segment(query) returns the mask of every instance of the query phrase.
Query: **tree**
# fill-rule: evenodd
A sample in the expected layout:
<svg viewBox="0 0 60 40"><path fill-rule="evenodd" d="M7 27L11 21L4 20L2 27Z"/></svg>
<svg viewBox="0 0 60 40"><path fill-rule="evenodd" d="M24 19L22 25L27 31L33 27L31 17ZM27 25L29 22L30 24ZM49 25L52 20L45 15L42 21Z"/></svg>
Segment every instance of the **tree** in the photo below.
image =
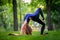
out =
<svg viewBox="0 0 60 40"><path fill-rule="evenodd" d="M19 5L20 9L20 28L21 30L22 21L21 23L22 19L21 8L21 4L21 0L19 1L20 3Z"/></svg>
<svg viewBox="0 0 60 40"><path fill-rule="evenodd" d="M60 19L60 0L51 0L53 1L52 5L51 9L52 7L51 11L52 9L52 15L51 13L52 19L52 21L55 27L55 29L58 29L59 31L60 27L60 21L59 23Z"/></svg>
<svg viewBox="0 0 60 40"><path fill-rule="evenodd" d="M46 4L47 14L48 26L48 30L53 30L53 27L51 17L51 10L52 0L46 0Z"/></svg>
<svg viewBox="0 0 60 40"><path fill-rule="evenodd" d="M14 31L17 31L18 29L18 25L17 14L17 4L16 0L13 0L13 11L14 23Z"/></svg>

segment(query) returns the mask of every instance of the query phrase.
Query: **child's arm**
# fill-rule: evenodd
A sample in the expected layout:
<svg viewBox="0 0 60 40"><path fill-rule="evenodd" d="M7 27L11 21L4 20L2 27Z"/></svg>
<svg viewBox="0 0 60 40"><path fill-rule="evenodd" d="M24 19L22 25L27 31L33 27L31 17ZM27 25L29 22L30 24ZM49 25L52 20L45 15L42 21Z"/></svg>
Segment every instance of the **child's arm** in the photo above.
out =
<svg viewBox="0 0 60 40"><path fill-rule="evenodd" d="M41 15L44 21L44 16L42 11L41 10Z"/></svg>

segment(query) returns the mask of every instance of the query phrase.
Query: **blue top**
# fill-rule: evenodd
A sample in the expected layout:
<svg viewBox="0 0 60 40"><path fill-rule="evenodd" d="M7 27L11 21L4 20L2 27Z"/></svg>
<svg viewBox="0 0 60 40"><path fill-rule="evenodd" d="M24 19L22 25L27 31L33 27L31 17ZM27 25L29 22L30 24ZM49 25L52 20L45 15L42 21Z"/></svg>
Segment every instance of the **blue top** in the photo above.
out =
<svg viewBox="0 0 60 40"><path fill-rule="evenodd" d="M34 20L39 19L39 15L41 14L41 15L44 19L43 14L41 8L38 8L34 14L27 14L24 19L25 20L29 23L30 20L29 17L33 18L31 19Z"/></svg>

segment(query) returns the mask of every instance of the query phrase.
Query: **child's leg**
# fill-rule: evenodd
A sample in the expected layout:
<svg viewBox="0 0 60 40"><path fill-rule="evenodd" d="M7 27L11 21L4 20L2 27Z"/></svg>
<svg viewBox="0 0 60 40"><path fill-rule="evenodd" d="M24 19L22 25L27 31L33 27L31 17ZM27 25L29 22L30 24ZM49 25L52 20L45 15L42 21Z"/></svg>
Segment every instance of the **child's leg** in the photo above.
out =
<svg viewBox="0 0 60 40"><path fill-rule="evenodd" d="M39 22L37 23L42 24L41 31L41 36L43 34L45 27L45 23L43 22L39 19L35 22Z"/></svg>

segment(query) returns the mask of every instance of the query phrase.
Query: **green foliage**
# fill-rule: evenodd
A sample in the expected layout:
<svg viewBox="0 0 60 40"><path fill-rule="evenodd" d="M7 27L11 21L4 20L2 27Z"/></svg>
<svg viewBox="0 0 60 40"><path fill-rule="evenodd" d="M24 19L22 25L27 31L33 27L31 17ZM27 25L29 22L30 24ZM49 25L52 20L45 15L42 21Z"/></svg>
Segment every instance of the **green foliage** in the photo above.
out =
<svg viewBox="0 0 60 40"><path fill-rule="evenodd" d="M0 6L4 5L9 2L7 1L9 0L0 0Z"/></svg>
<svg viewBox="0 0 60 40"><path fill-rule="evenodd" d="M60 0L53 0L52 9L52 16L51 14L52 18L52 19L55 24L60 24L59 22L60 18Z"/></svg>
<svg viewBox="0 0 60 40"><path fill-rule="evenodd" d="M8 3L5 5L0 6L0 9L1 9L0 14L1 16L0 16L0 24L2 26L6 25L7 29L9 29L9 27L12 27L13 26L13 13L12 13L12 6L9 7L9 4ZM1 24L2 24L2 25Z"/></svg>
<svg viewBox="0 0 60 40"><path fill-rule="evenodd" d="M17 2L17 7L18 19L18 26L20 26L20 21L21 23L20 18L20 14L21 12L22 20L23 22L24 16L28 13L34 13L36 8L38 7L38 4L45 6L44 7L43 11L45 14L44 13L45 19L46 20L47 20L46 17L46 2L45 0L32 0L32 2L30 4L26 3L25 3L21 0L16 0ZM3 18L2 18L6 23L8 28L11 27L13 27L13 9L12 0L0 0L0 24L2 24L1 16L3 13ZM59 25L60 23L59 24L60 18L60 0L52 0L52 4L50 5L52 5L51 9L51 13L52 23ZM33 23L34 22L31 22L31 26ZM21 9L21 10L20 11L20 9Z"/></svg>
<svg viewBox="0 0 60 40"><path fill-rule="evenodd" d="M36 8L37 6L38 8L38 4L44 4L45 2L45 0L32 0L31 5L30 3L31 6Z"/></svg>

